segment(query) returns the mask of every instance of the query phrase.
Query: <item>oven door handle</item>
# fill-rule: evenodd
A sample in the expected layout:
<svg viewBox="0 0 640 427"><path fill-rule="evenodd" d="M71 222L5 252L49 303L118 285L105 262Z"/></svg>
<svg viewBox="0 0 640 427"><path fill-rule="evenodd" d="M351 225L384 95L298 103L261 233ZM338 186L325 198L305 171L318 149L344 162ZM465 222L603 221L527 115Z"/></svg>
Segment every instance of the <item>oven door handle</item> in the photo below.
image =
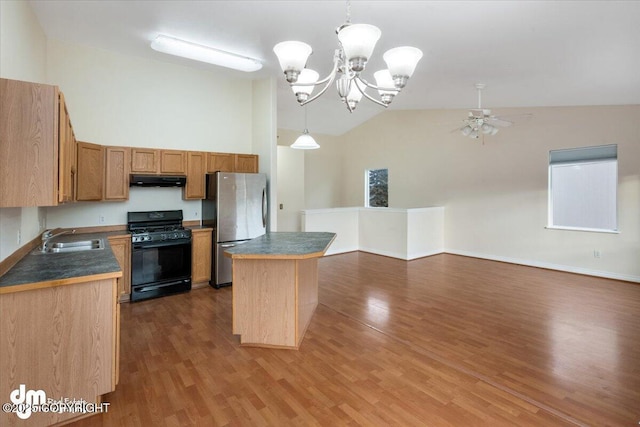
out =
<svg viewBox="0 0 640 427"><path fill-rule="evenodd" d="M140 293L147 292L167 287L172 286L179 284L183 284L184 282L183 280L179 280L181 281L177 281L163 284L145 286L137 288L134 288L134 291Z"/></svg>
<svg viewBox="0 0 640 427"><path fill-rule="evenodd" d="M135 243L133 244L132 249L137 250L152 248L156 248L170 246L174 246L187 245L191 244L191 239L184 239L182 240L175 240L157 243L153 244Z"/></svg>

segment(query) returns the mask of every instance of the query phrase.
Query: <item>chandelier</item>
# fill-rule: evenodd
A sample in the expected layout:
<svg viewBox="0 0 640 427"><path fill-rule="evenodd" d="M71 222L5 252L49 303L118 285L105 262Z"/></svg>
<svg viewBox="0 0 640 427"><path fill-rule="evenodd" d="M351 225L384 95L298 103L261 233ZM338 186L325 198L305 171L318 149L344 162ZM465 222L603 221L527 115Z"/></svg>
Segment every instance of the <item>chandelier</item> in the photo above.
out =
<svg viewBox="0 0 640 427"><path fill-rule="evenodd" d="M388 68L374 73L375 85L364 79L361 74L364 70L367 63L381 34L381 30L370 24L351 24L350 19L350 2L347 2L347 13L346 22L336 29L339 45L334 54L332 71L322 80L316 71L305 67L312 50L311 45L298 41L286 41L276 44L273 49L278 58L281 67L301 107L320 97L335 81L338 94L351 113L363 96L373 102L386 108L405 85L413 73L418 62L423 55L421 49L406 46L393 48L384 53L383 58ZM367 87L378 91L381 100L376 99L366 92ZM316 94L312 96L315 87L324 85Z"/></svg>

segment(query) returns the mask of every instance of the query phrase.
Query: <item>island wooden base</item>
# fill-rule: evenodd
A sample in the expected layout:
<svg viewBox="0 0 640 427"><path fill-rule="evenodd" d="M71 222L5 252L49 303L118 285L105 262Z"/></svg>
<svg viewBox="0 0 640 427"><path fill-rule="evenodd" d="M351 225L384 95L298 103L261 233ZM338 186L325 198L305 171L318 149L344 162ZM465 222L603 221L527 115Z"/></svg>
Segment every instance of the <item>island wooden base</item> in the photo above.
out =
<svg viewBox="0 0 640 427"><path fill-rule="evenodd" d="M239 259L233 258L233 333L239 335L241 344L245 345L278 348L298 349L318 303L318 258L300 259Z"/></svg>

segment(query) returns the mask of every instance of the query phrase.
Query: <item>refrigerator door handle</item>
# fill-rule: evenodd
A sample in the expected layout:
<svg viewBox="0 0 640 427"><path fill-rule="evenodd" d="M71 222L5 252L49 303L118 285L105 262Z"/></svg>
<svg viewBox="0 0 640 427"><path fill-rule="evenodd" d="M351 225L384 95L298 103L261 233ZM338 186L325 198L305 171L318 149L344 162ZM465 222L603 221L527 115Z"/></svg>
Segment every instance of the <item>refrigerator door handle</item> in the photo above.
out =
<svg viewBox="0 0 640 427"><path fill-rule="evenodd" d="M262 221L263 227L267 228L266 227L266 213L267 209L266 204L266 188L263 188L262 195Z"/></svg>

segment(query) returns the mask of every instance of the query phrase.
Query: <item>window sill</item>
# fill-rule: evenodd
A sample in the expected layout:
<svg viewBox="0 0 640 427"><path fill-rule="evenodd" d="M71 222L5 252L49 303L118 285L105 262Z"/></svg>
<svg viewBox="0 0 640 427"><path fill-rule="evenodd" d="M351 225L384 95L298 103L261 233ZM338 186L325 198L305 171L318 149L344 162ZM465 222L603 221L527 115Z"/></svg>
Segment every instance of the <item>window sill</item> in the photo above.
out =
<svg viewBox="0 0 640 427"><path fill-rule="evenodd" d="M587 232L603 233L610 234L620 234L620 230L591 229L593 228L568 227L556 226L546 226L545 229L556 230L578 231Z"/></svg>

